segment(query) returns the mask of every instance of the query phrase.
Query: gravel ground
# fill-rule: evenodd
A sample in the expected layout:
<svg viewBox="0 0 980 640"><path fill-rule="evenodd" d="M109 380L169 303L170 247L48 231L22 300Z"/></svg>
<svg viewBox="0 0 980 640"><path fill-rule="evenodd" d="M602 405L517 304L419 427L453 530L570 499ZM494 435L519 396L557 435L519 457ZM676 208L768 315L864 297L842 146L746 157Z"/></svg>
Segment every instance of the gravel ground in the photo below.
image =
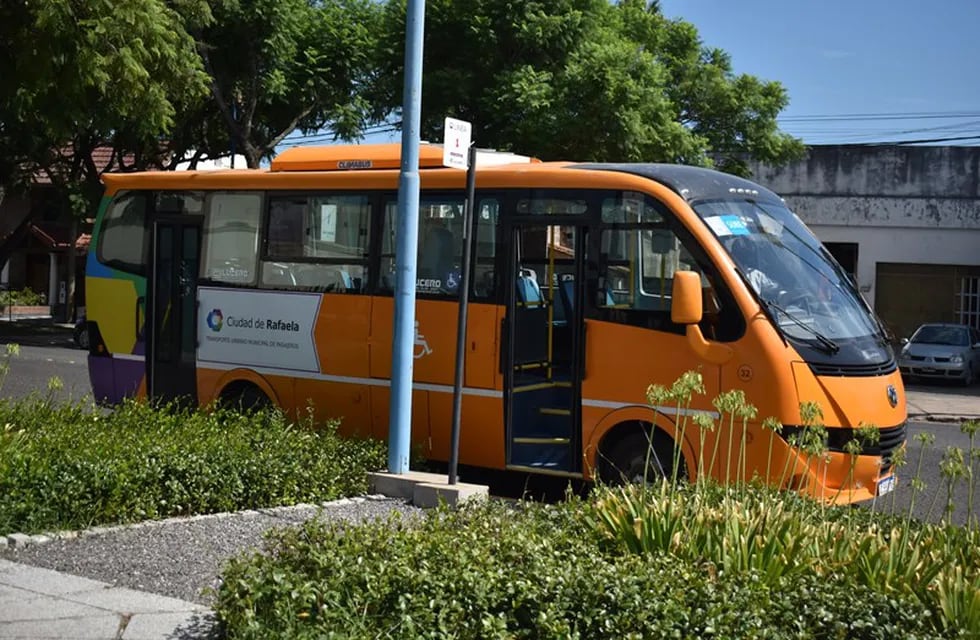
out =
<svg viewBox="0 0 980 640"><path fill-rule="evenodd" d="M127 527L119 527L70 539L57 539L44 543L0 552L0 556L11 561L55 570L120 586L154 593L211 606L211 599L203 590L217 586L221 568L226 560L247 550L261 547L264 532L272 528L299 524L319 514L322 518L361 521L387 517L390 513L417 514L421 511L401 500L375 496L326 503L323 507L303 506L170 520Z"/></svg>

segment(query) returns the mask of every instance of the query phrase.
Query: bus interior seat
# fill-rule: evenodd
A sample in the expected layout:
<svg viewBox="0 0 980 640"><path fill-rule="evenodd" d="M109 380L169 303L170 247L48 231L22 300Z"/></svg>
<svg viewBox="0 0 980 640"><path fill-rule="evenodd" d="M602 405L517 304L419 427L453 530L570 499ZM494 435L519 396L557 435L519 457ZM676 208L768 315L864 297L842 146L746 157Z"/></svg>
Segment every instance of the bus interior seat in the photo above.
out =
<svg viewBox="0 0 980 640"><path fill-rule="evenodd" d="M489 297L493 296L496 288L495 279L495 274L493 269L488 269L478 276L473 279L475 296L484 297Z"/></svg>
<svg viewBox="0 0 980 640"><path fill-rule="evenodd" d="M345 292L353 290L353 282L348 272L343 269L329 266L313 265L298 273L296 279L297 286L308 287L321 292Z"/></svg>
<svg viewBox="0 0 980 640"><path fill-rule="evenodd" d="M276 263L264 263L262 266L262 284L266 286L275 287L291 287L296 285L297 283L294 275L288 266Z"/></svg>
<svg viewBox="0 0 980 640"><path fill-rule="evenodd" d="M325 287L326 291L335 293L342 292L346 292L351 289L350 275L342 269L331 269L326 272L321 285Z"/></svg>
<svg viewBox="0 0 980 640"><path fill-rule="evenodd" d="M574 307L573 299L575 294L575 286L574 275L570 274L564 274L559 276L559 295L564 311L564 317L567 319L573 317Z"/></svg>
<svg viewBox="0 0 980 640"><path fill-rule="evenodd" d="M543 297L539 286L537 282L536 275L533 270L523 268L519 270L517 282L517 295L518 301L528 306L540 306L543 302Z"/></svg>
<svg viewBox="0 0 980 640"><path fill-rule="evenodd" d="M454 235L450 230L443 227L432 227L427 232L422 247L421 258L418 271L420 276L439 279L445 278L453 269L455 264Z"/></svg>
<svg viewBox="0 0 980 640"><path fill-rule="evenodd" d="M566 317L571 317L574 311L575 281L574 275L570 274L565 274L560 276L559 287L559 294L565 310ZM618 306L608 286L603 288L604 296L604 301L599 306L611 307Z"/></svg>

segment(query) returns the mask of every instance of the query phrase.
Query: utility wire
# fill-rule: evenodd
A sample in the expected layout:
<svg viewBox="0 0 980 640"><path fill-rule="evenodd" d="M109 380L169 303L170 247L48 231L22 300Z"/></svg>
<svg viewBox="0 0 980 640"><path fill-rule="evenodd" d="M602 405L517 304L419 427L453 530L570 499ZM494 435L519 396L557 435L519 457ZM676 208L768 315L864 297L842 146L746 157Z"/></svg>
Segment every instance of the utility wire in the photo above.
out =
<svg viewBox="0 0 980 640"><path fill-rule="evenodd" d="M850 114L819 114L792 116L777 116L777 120L781 122L796 122L803 123L867 121L906 120L933 119L980 118L980 111L958 111L956 112L906 112Z"/></svg>
<svg viewBox="0 0 980 640"><path fill-rule="evenodd" d="M888 142L877 142L857 143L865 146L878 145L898 145L921 144L932 144L936 143L960 141L971 140L976 140L980 141L980 135L971 135L969 136L958 136L937 138L909 140L900 140Z"/></svg>

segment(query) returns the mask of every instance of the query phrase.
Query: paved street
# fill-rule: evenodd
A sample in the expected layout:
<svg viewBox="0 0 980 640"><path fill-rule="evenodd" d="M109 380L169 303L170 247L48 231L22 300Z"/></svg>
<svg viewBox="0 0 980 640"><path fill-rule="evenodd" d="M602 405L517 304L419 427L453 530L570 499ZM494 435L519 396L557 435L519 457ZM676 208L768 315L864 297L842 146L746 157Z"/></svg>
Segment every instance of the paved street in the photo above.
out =
<svg viewBox="0 0 980 640"><path fill-rule="evenodd" d="M73 345L71 329L63 326L14 323L2 322L0 326L0 359L6 358L5 345L11 343L19 345L20 354L9 359L10 370L0 389L0 396L15 398L26 397L32 393L47 394L49 381L56 376L61 382L64 388L52 392L52 397L61 400L91 400L91 390L87 369L87 353Z"/></svg>

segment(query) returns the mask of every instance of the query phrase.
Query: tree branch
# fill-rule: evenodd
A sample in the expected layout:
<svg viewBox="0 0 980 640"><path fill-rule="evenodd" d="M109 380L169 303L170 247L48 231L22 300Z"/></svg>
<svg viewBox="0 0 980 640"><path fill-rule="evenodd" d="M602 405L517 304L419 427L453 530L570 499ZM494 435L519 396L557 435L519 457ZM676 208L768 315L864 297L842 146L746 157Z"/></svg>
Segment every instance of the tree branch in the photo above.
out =
<svg viewBox="0 0 980 640"><path fill-rule="evenodd" d="M283 129L279 134L269 140L267 147L269 149L273 149L283 141L291 132L295 130L298 125L305 117L311 113L314 107L311 105L304 109L289 123Z"/></svg>
<svg viewBox="0 0 980 640"><path fill-rule="evenodd" d="M239 143L243 143L243 137L240 131L229 104L224 95L218 83L216 74L208 53L208 46L203 40L203 33L198 29L194 34L195 44L204 65L206 71L211 79L211 91L220 112L228 125L230 134L233 138L237 138Z"/></svg>

